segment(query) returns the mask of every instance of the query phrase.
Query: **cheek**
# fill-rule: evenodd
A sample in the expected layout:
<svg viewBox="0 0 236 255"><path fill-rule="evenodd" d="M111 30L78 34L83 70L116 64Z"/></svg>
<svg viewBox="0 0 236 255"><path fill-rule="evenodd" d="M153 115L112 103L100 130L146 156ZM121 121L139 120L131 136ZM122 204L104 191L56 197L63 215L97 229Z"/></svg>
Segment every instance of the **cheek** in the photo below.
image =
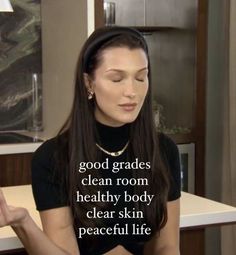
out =
<svg viewBox="0 0 236 255"><path fill-rule="evenodd" d="M103 84L98 83L95 88L94 90L96 98L98 104L103 104L103 105L112 103L113 102L119 97L119 91L117 90L113 90L115 89L111 87L113 86L107 86L107 83L106 86L102 85Z"/></svg>
<svg viewBox="0 0 236 255"><path fill-rule="evenodd" d="M141 87L140 88L139 93L140 97L144 100L147 94L149 86L147 83L146 85L145 85Z"/></svg>
<svg viewBox="0 0 236 255"><path fill-rule="evenodd" d="M140 87L139 94L139 101L140 105L139 106L139 111L143 106L143 104L147 95L148 91L148 85L145 86L144 85L141 89Z"/></svg>

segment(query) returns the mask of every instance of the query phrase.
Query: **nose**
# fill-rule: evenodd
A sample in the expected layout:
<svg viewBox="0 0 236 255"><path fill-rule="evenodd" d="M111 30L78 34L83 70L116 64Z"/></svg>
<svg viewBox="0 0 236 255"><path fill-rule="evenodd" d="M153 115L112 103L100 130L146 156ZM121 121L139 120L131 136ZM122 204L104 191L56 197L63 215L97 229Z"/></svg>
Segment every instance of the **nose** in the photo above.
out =
<svg viewBox="0 0 236 255"><path fill-rule="evenodd" d="M125 96L130 98L134 98L136 95L135 81L133 79L129 79L127 82L127 84L125 84L124 95Z"/></svg>

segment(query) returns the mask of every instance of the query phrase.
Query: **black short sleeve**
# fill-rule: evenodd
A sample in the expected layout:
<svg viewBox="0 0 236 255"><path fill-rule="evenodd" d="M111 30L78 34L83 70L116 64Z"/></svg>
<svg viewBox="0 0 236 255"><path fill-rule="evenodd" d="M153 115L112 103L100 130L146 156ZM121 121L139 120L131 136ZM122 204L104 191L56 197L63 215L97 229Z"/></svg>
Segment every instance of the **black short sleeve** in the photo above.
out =
<svg viewBox="0 0 236 255"><path fill-rule="evenodd" d="M35 152L32 159L31 169L32 173L32 184L33 194L35 201L37 210L42 211L40 210L45 210L55 208L62 207L67 205L66 197L61 195L61 187L59 182L56 182L54 177L55 165L53 156L56 147L55 138L48 140L41 145Z"/></svg>
<svg viewBox="0 0 236 255"><path fill-rule="evenodd" d="M181 195L181 181L180 168L179 151L177 146L173 141L173 140L166 135L160 132L159 137L160 149L162 153L165 164L166 163L169 170L170 180L170 187L168 197L168 201L170 201L178 199Z"/></svg>

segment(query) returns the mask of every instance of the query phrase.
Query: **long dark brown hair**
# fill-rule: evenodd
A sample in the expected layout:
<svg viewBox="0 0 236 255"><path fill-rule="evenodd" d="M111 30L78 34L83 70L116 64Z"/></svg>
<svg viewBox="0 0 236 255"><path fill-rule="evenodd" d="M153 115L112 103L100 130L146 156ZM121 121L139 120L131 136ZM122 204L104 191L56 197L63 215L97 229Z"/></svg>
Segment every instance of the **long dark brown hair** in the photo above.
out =
<svg viewBox="0 0 236 255"><path fill-rule="evenodd" d="M87 176L87 172L81 173L77 170L80 162L95 162L100 160L97 147L95 146L96 140L96 129L94 112L95 100L88 100L88 93L85 85L83 73L87 73L91 77L102 60L102 53L106 48L124 47L131 49L142 49L146 54L148 61L148 70L149 88L142 107L136 120L130 124L130 141L128 149L129 160L139 159L139 161L151 163L151 171L134 171L133 178L148 178L149 186L135 186L134 189L135 194L139 195L146 191L155 196L150 206L146 206L141 203L136 203L136 208L143 211L148 224L151 225L154 233L160 230L165 224L167 220L167 207L166 207L169 185L166 167L163 162L159 146L159 140L153 119L152 104L151 71L147 45L142 35L137 31L129 28L121 27L104 27L94 31L92 35L86 41L80 53L77 65L77 70L73 105L70 115L57 136L58 148L56 155L58 174L62 182L62 187L67 187L63 192L67 191L68 200L71 207L75 221L79 220L79 224L85 226L99 226L99 219L87 219L86 212L92 209L95 205L91 203L78 204L76 201L76 192L78 191L82 194L92 194L100 188L97 186L85 186L81 184L81 179ZM92 171L93 177L99 177L99 171L95 169ZM107 205L103 203L99 203L95 206L103 208Z"/></svg>

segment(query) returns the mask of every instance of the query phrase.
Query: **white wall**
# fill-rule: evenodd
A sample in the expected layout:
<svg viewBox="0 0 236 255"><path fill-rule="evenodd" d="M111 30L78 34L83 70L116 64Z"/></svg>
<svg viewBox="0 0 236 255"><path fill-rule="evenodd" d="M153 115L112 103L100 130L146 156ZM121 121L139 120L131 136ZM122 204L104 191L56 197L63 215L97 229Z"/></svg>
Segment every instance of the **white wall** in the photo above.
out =
<svg viewBox="0 0 236 255"><path fill-rule="evenodd" d="M42 0L42 31L43 53L43 118L44 132L46 137L54 136L63 123L70 112L73 96L74 71L77 59L80 49L87 37L87 0Z"/></svg>

